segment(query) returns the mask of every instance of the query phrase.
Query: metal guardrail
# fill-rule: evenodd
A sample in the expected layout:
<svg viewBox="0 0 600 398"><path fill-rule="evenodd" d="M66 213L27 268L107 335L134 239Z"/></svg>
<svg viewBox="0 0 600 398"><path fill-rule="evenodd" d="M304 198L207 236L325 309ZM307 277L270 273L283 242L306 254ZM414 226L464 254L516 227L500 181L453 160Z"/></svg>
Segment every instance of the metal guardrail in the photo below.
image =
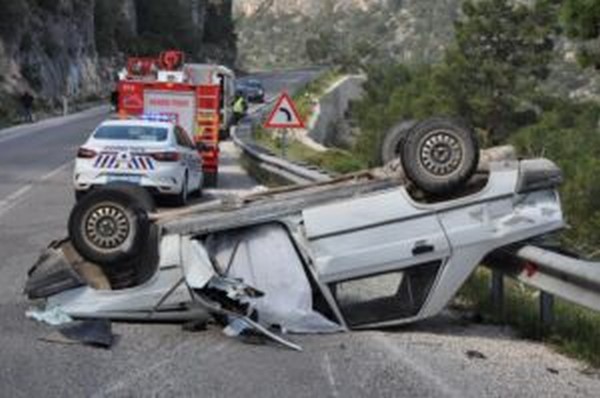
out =
<svg viewBox="0 0 600 398"><path fill-rule="evenodd" d="M600 311L600 263L587 261L562 254L536 246L528 245L527 246L503 248L492 253L484 260L485 265L493 271L491 291L492 300L498 314L503 314L504 288L504 277L509 276L533 288L540 290L540 320L543 327L550 326L554 320L553 305L555 296L596 311ZM295 184L304 184L325 181L332 177L325 173L309 169L301 165L295 164L260 149L251 139L253 124L247 123L231 134L235 144L264 170Z"/></svg>
<svg viewBox="0 0 600 398"><path fill-rule="evenodd" d="M504 314L503 304L504 276L508 276L541 291L540 298L540 319L543 326L550 326L554 320L553 305L555 296L596 311L600 311L600 263L583 260L532 245L504 248L489 255L485 260L485 264L493 271L492 278L492 303L497 314L501 316Z"/></svg>
<svg viewBox="0 0 600 398"><path fill-rule="evenodd" d="M250 119L242 123L232 130L231 135L233 141L243 152L247 156L257 163L260 168L269 173L276 175L281 178L294 184L305 184L326 181L332 178L329 174L321 170L314 168L309 168L281 158L271 153L267 150L257 145L252 138L252 132L257 122L260 123L265 116L269 109L269 103L260 108Z"/></svg>

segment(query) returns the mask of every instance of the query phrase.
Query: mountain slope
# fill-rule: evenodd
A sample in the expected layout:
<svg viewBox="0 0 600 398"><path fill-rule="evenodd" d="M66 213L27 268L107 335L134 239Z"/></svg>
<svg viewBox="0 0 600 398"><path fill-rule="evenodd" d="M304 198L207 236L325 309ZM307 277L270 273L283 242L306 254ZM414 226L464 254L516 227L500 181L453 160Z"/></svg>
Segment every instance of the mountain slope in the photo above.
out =
<svg viewBox="0 0 600 398"><path fill-rule="evenodd" d="M432 61L440 58L444 49L452 40L454 20L459 17L460 0L328 0L324 1L310 0L250 0L237 3L234 9L237 23L239 58L241 65L250 68L263 68L273 66L293 66L328 62L334 57L361 57L398 60L406 62Z"/></svg>

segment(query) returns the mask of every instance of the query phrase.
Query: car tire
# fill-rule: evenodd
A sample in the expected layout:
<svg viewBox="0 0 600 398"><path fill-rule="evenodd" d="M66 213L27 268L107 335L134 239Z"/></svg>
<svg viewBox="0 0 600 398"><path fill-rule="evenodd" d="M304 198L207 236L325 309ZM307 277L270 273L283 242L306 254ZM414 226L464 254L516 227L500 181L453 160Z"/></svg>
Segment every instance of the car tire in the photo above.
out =
<svg viewBox="0 0 600 398"><path fill-rule="evenodd" d="M144 188L130 183L122 182L115 182L104 186L107 187L124 192L129 195L135 198L137 203L145 212L150 213L156 211L156 204L154 199L150 193Z"/></svg>
<svg viewBox="0 0 600 398"><path fill-rule="evenodd" d="M220 129L219 132L219 140L221 141L225 141L230 139L230 129L228 128L224 128L226 129Z"/></svg>
<svg viewBox="0 0 600 398"><path fill-rule="evenodd" d="M189 189L188 191L189 180L187 171L186 170L183 180L181 192L175 197L175 201L174 201L176 206L186 206L188 202L189 196Z"/></svg>
<svg viewBox="0 0 600 398"><path fill-rule="evenodd" d="M202 187L203 189L203 183L202 178L199 178L199 181L196 187L196 188L189 194L195 198L199 198L202 197L203 193Z"/></svg>
<svg viewBox="0 0 600 398"><path fill-rule="evenodd" d="M218 173L216 172L205 172L204 175L204 181L203 186L209 188L213 188L217 187L218 183Z"/></svg>
<svg viewBox="0 0 600 398"><path fill-rule="evenodd" d="M98 188L91 192L75 205L71 212L68 223L69 236L75 248L81 256L90 261L102 265L115 265L132 259L140 254L148 239L150 223L148 219L147 212L137 197L127 190L120 187L113 187L107 186Z"/></svg>
<svg viewBox="0 0 600 398"><path fill-rule="evenodd" d="M479 146L473 130L455 120L440 118L425 120L413 127L407 135L402 145L401 158L403 168L408 178L420 189L430 194L443 195L450 193L460 188L471 178L477 167L479 160Z"/></svg>
<svg viewBox="0 0 600 398"><path fill-rule="evenodd" d="M416 121L410 120L412 121L403 121L395 125L390 129L388 131L385 136L381 147L381 151L380 155L382 164L386 164L400 157L401 157L402 144L412 128L416 125Z"/></svg>
<svg viewBox="0 0 600 398"><path fill-rule="evenodd" d="M75 201L78 202L82 200L86 195L89 191L85 191L77 190L75 192Z"/></svg>

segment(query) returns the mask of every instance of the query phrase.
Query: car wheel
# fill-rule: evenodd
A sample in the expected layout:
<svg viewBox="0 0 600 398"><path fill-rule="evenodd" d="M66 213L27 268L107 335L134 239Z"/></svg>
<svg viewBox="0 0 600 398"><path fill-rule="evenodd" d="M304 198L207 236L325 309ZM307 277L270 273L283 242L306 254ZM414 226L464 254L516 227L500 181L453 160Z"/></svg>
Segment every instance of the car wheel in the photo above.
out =
<svg viewBox="0 0 600 398"><path fill-rule="evenodd" d="M192 196L193 194L193 197L198 198L202 197L203 193L202 189L203 187L203 182L201 177L199 175L198 179L198 183L195 188L191 193Z"/></svg>
<svg viewBox="0 0 600 398"><path fill-rule="evenodd" d="M188 187L189 183L188 174L186 170L183 181L182 186L181 192L176 196L175 201L175 205L179 206L183 206L187 205L188 200L189 196L189 191Z"/></svg>
<svg viewBox="0 0 600 398"><path fill-rule="evenodd" d="M154 199L148 191L142 187L130 183L120 182L116 182L106 185L106 187L124 192L129 195L135 198L137 204L145 211L149 213L156 211L156 204Z"/></svg>
<svg viewBox="0 0 600 398"><path fill-rule="evenodd" d="M388 130L383 141L380 155L382 164L386 164L400 157L401 155L402 144L411 129L415 126L416 122L414 121L404 121L397 124Z"/></svg>
<svg viewBox="0 0 600 398"><path fill-rule="evenodd" d="M475 172L479 159L479 147L474 132L460 123L449 119L438 118L425 121L416 125L407 135L402 146L401 155L402 165L407 176L417 187L428 193L438 195L447 194L461 187Z"/></svg>
<svg viewBox="0 0 600 398"><path fill-rule="evenodd" d="M108 186L95 189L74 206L69 218L68 227L70 238L74 246L83 257L92 262L104 265L118 264L138 256L148 239L150 223L145 210L136 197L129 192L120 188L113 188Z"/></svg>
<svg viewBox="0 0 600 398"><path fill-rule="evenodd" d="M75 193L75 198L76 202L78 202L83 199L88 192L89 191L84 191L76 190Z"/></svg>
<svg viewBox="0 0 600 398"><path fill-rule="evenodd" d="M204 175L204 181L203 186L209 188L213 188L217 187L218 183L218 173L216 172L205 172Z"/></svg>

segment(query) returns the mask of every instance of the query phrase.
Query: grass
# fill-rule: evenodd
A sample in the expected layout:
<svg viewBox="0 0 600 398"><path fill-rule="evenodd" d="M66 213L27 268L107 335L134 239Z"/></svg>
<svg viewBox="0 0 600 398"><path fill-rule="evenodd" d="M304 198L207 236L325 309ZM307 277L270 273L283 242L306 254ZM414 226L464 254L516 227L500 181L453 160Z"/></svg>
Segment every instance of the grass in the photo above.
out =
<svg viewBox="0 0 600 398"><path fill-rule="evenodd" d="M342 77L342 74L336 69L330 69L319 77L310 83L302 90L296 94L293 98L302 119L306 122L312 114L315 102L327 91L332 84Z"/></svg>
<svg viewBox="0 0 600 398"><path fill-rule="evenodd" d="M286 146L286 158L293 161L304 162L317 166L333 174L345 174L363 169L367 166L354 155L347 151L339 149L330 149L324 152L317 151L290 137ZM328 88L342 76L337 69L330 69L318 78L310 83L302 90L294 96L294 101L303 120L307 121L312 114L315 102L326 92ZM277 136L261 127L258 127L254 132L254 138L259 144L282 157L282 140Z"/></svg>
<svg viewBox="0 0 600 398"><path fill-rule="evenodd" d="M317 151L295 140L290 138L286 149L286 158L293 161L300 162L305 162L319 167L331 173L338 174L344 174L364 169L365 165L350 152L339 149L331 149L324 152ZM272 133L260 127L254 133L255 140L262 146L270 150L279 156L282 156L282 141Z"/></svg>
<svg viewBox="0 0 600 398"><path fill-rule="evenodd" d="M600 368L600 314L558 298L555 299L554 311L555 323L547 330L543 330L540 325L539 316L539 291L527 287L517 281L506 278L505 283L505 298L503 316L498 316L495 312L490 296L491 271L483 268L479 268L461 290L458 296L458 301L463 305L482 314L485 321L496 323L505 323L514 327L523 338L538 340L548 343L558 351L586 362L596 368Z"/></svg>

